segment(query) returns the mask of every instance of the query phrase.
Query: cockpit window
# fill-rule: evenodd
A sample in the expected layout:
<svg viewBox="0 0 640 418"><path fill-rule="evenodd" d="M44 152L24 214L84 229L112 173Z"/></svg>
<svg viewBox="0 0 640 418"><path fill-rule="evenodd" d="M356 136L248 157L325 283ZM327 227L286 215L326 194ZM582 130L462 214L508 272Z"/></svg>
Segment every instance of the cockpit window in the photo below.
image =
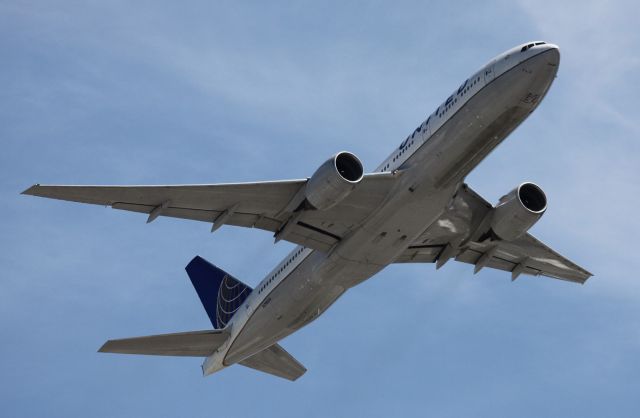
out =
<svg viewBox="0 0 640 418"><path fill-rule="evenodd" d="M537 42L535 43L536 47L538 45L542 45L546 43L544 42Z"/></svg>
<svg viewBox="0 0 640 418"><path fill-rule="evenodd" d="M527 45L526 45L521 48L521 52L523 52L533 47L535 43L531 43ZM542 43L540 43L536 43L535 45L538 45ZM543 43L545 42L541 42Z"/></svg>

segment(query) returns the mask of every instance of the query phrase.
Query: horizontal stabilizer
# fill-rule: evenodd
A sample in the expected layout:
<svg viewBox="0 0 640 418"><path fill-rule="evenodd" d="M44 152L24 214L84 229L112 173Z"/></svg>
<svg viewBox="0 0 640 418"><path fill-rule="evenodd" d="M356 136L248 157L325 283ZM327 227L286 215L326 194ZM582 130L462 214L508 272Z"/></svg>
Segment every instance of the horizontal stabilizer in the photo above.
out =
<svg viewBox="0 0 640 418"><path fill-rule="evenodd" d="M293 381L297 379L306 372L306 368L278 344L274 345L240 362L241 365L270 374Z"/></svg>
<svg viewBox="0 0 640 418"><path fill-rule="evenodd" d="M229 335L225 332L218 330L208 330L204 331L197 331L147 336L113 340L108 341L97 351L109 353L153 355L205 357L210 355L225 342Z"/></svg>

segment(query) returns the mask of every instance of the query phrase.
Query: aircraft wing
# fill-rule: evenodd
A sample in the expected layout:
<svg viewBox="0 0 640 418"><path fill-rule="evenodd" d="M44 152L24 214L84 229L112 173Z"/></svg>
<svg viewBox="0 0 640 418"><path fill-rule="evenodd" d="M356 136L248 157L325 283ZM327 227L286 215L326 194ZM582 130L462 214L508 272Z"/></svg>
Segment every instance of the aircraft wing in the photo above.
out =
<svg viewBox="0 0 640 418"><path fill-rule="evenodd" d="M23 194L77 202L107 206L118 209L148 214L147 223L161 216L166 216L212 223L212 232L224 224L246 227L253 227L276 233L276 239L282 239L322 251L327 251L346 234L361 223L386 197L395 182L395 176L391 173L367 173L351 194L337 205L328 210L294 212L301 200L307 179L262 182L201 185L133 186L93 186L35 185L24 191Z"/></svg>
<svg viewBox="0 0 640 418"><path fill-rule="evenodd" d="M436 222L429 227L395 262L402 263L422 262L427 263L437 263L438 268L450 259L475 265L475 273L485 266L511 272L513 281L521 274L536 276L540 275L583 284L592 274L555 251L528 233L513 241L487 240L482 237L488 214L493 206L467 186L463 185L458 191L451 203Z"/></svg>

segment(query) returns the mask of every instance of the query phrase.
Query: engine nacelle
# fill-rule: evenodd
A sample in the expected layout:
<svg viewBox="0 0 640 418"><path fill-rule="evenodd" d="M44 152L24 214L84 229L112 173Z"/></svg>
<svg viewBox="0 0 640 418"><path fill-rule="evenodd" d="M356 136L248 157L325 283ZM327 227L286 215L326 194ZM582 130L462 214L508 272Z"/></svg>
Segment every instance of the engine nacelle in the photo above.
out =
<svg viewBox="0 0 640 418"><path fill-rule="evenodd" d="M491 222L491 227L494 233L502 240L511 241L516 239L524 234L539 220L546 210L547 204L546 196L540 187L532 183L527 183L522 184L501 198L499 202L493 210Z"/></svg>
<svg viewBox="0 0 640 418"><path fill-rule="evenodd" d="M308 203L314 208L320 210L326 210L336 205L350 194L363 177L363 167L361 162L354 154L347 152L339 152L320 166L308 181L305 188L305 197Z"/></svg>

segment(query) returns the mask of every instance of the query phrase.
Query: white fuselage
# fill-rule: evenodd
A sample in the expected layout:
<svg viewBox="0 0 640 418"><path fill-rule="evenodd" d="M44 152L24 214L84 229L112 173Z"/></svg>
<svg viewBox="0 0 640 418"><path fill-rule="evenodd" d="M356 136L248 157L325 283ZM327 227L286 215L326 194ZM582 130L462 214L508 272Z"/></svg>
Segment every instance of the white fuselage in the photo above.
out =
<svg viewBox="0 0 640 418"><path fill-rule="evenodd" d="M231 336L226 343L204 361L203 370L206 375L243 360L270 346L315 319L349 288L369 278L392 262L424 231L438 218L467 174L533 111L548 90L557 72L560 53L555 45L538 42L518 46L499 55L471 76L410 135L375 171L382 172L395 172L398 178L397 184L384 201L365 221L340 241L327 254L298 246L257 286L227 326Z"/></svg>

